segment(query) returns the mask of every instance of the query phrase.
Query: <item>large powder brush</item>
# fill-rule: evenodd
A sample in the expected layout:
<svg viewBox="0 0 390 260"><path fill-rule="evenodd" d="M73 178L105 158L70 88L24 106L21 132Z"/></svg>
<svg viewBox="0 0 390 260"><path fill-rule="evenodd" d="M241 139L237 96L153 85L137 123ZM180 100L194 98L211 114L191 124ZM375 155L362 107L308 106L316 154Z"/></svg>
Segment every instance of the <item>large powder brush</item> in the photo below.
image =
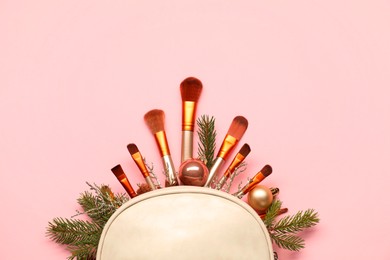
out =
<svg viewBox="0 0 390 260"><path fill-rule="evenodd" d="M210 187L213 180L217 175L220 168L222 166L226 159L233 149L235 147L246 131L248 126L248 122L246 118L242 116L236 116L233 120L228 131L227 135L226 135L219 151L216 159L210 171L207 182L206 181L205 187Z"/></svg>
<svg viewBox="0 0 390 260"><path fill-rule="evenodd" d="M193 158L193 135L195 123L195 119L197 104L203 87L201 81L193 77L189 77L182 81L180 85L180 89L182 100L182 132L181 155L181 163L188 159Z"/></svg>
<svg viewBox="0 0 390 260"><path fill-rule="evenodd" d="M167 177L166 184L168 186L175 186L180 184L176 175L174 165L172 160L168 143L166 136L164 124L165 122L165 116L164 111L158 109L154 109L144 114L144 119L147 125L154 136L159 149L165 171Z"/></svg>

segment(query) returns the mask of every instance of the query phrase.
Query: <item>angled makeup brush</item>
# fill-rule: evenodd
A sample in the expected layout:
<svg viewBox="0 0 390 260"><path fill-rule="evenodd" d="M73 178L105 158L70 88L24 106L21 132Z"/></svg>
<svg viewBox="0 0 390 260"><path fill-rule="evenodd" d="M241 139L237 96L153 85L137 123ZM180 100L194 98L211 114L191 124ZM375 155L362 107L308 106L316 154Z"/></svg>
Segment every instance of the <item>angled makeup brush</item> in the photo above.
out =
<svg viewBox="0 0 390 260"><path fill-rule="evenodd" d="M188 159L193 158L193 136L197 103L201 93L203 87L201 81L193 77L189 77L181 82L180 87L181 94L182 100L182 132L181 155L181 163Z"/></svg>
<svg viewBox="0 0 390 260"><path fill-rule="evenodd" d="M248 126L248 122L246 118L242 116L236 116L233 120L223 142L219 151L216 159L209 173L208 179L204 187L210 187L213 179L218 173L219 169L226 159L232 150L244 134Z"/></svg>
<svg viewBox="0 0 390 260"><path fill-rule="evenodd" d="M133 143L132 143L128 145L127 148L133 159L136 164L144 177L146 182L150 188L151 190L155 190L156 188L151 179L150 176L149 172L145 164L142 156L137 146Z"/></svg>
<svg viewBox="0 0 390 260"><path fill-rule="evenodd" d="M133 198L137 195L133 188L132 187L128 179L121 166L122 165L117 165L111 169L111 170L122 185L123 187L131 198Z"/></svg>
<svg viewBox="0 0 390 260"><path fill-rule="evenodd" d="M256 185L258 184L268 176L272 173L272 167L269 165L265 165L255 176L250 179L248 184L246 185L240 190L234 194L233 195L239 197L237 198L241 198L247 193Z"/></svg>
<svg viewBox="0 0 390 260"><path fill-rule="evenodd" d="M216 186L216 189L219 190L222 188L226 181L230 176L239 166L244 160L250 152L251 151L250 146L246 143L245 143L235 157L227 169L224 174L220 179Z"/></svg>
<svg viewBox="0 0 390 260"><path fill-rule="evenodd" d="M155 109L148 112L144 115L144 119L147 125L154 136L159 149L160 154L162 158L164 169L166 173L167 177L166 184L168 186L175 186L180 184L176 175L167 140L164 126L165 116L164 111Z"/></svg>

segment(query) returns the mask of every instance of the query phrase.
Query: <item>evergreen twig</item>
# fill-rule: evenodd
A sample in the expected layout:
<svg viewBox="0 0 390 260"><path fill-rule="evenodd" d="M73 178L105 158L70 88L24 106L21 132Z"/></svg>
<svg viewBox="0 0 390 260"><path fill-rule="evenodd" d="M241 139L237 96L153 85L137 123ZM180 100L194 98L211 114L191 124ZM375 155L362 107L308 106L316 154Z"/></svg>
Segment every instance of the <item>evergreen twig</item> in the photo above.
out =
<svg viewBox="0 0 390 260"><path fill-rule="evenodd" d="M300 237L296 235L292 234L282 234L278 233L270 232L270 236L273 242L278 246L282 248L287 249L293 251L299 251L299 250L304 248L305 244L304 245L304 240Z"/></svg>
<svg viewBox="0 0 390 260"><path fill-rule="evenodd" d="M98 186L95 184L91 184L87 182L87 184L94 193L87 191L83 192L77 200L79 204L82 208L84 212L76 211L79 213L76 215L86 214L95 222L100 225L104 225L111 216L116 210L120 206L129 199L123 194L118 194L114 195L108 185L104 185Z"/></svg>
<svg viewBox="0 0 390 260"><path fill-rule="evenodd" d="M93 222L83 220L75 219L58 218L54 218L52 222L49 222L49 225L47 229L47 236L56 243L68 245L79 243L81 241L89 242L94 241L95 237L100 237L102 230L101 226Z"/></svg>
<svg viewBox="0 0 390 260"><path fill-rule="evenodd" d="M214 162L214 156L216 145L215 117L211 116L211 117L207 115L203 115L197 119L198 130L197 132L199 137L198 150L198 157L205 162L208 169L212 169L211 168Z"/></svg>
<svg viewBox="0 0 390 260"><path fill-rule="evenodd" d="M274 200L268 209L265 216L264 221L263 219L265 226L268 228L266 229L270 229L272 228L275 221L278 213L282 205L282 202L279 200Z"/></svg>
<svg viewBox="0 0 390 260"><path fill-rule="evenodd" d="M113 194L108 186L104 185L99 186L95 184L93 185L86 183L94 193L87 191L80 194L78 201L84 212L77 211L77 215L84 214L90 217L91 221L81 220L77 219L55 218L49 223L45 234L52 240L57 243L67 245L67 249L72 253L67 259L88 260L92 260L96 258L96 252L100 237L105 224L118 207L119 207L129 199L123 194Z"/></svg>
<svg viewBox="0 0 390 260"><path fill-rule="evenodd" d="M300 211L293 215L284 217L276 222L276 218L280 209L281 209L282 203L280 200L274 200L273 202L267 211L264 219L264 223L266 226L273 242L278 246L282 248L294 251L298 251L305 246L303 239L295 234L297 233L311 227L316 225L319 221L318 213L313 210L315 209L309 209L305 211Z"/></svg>
<svg viewBox="0 0 390 260"><path fill-rule="evenodd" d="M69 260L75 260L73 259L80 260L94 260L96 259L97 247L93 244L85 244L81 245L73 246L68 246L68 250L73 253L72 254L72 255L67 258Z"/></svg>
<svg viewBox="0 0 390 260"><path fill-rule="evenodd" d="M319 222L318 214L313 210L315 209L309 209L305 211L300 211L294 215L284 217L277 222L273 227L273 230L278 232L281 233L296 233L302 231L303 229L311 227L315 225Z"/></svg>

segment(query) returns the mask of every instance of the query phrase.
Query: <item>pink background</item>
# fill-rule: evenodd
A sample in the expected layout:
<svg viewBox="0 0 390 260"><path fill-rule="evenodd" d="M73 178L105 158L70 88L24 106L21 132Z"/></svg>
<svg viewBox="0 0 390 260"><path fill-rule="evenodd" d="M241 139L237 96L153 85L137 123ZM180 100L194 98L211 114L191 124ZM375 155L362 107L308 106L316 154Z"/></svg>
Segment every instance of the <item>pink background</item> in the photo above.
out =
<svg viewBox="0 0 390 260"><path fill-rule="evenodd" d="M291 213L312 207L320 212L321 224L305 234L306 248L297 254L277 249L281 259L390 259L388 217L389 213L390 104L389 100L390 44L390 2L383 0L367 1L216 1L88 1L62 0L4 1L0 2L0 151L1 211L0 232L2 259L66 259L68 252L45 237L47 222L56 216L71 217L77 208L76 198L87 188L85 181L108 184L117 192L124 192L109 169L119 162L130 175L133 185L142 180L126 149L127 143L136 142L149 162L153 162L162 180L161 167L154 141L143 121L143 114L153 108L165 109L168 138L175 163L179 167L181 107L179 84L186 76L195 76L202 80L204 87L197 115L208 114L217 117L218 147L235 115L245 115L251 123L242 141L250 144L252 151L247 161L249 165L246 174L252 175L268 162L275 171L263 184L281 188L280 198Z"/></svg>

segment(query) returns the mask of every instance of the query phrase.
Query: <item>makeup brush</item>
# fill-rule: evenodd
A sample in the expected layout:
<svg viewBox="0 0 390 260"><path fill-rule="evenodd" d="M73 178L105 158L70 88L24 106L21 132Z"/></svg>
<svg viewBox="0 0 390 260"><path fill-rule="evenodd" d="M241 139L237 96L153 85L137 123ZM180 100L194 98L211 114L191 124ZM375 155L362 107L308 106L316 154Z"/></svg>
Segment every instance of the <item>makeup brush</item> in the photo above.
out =
<svg viewBox="0 0 390 260"><path fill-rule="evenodd" d="M226 181L230 176L241 164L250 152L251 151L250 146L246 143L245 143L235 157L227 169L224 174L220 179L216 186L216 189L219 190L223 187Z"/></svg>
<svg viewBox="0 0 390 260"><path fill-rule="evenodd" d="M241 198L247 193L255 186L258 184L268 176L272 173L272 167L269 165L265 165L255 176L250 179L248 184L247 184L240 190L234 194L233 195L239 197L237 198Z"/></svg>
<svg viewBox="0 0 390 260"><path fill-rule="evenodd" d="M202 85L201 81L196 78L192 77L188 77L180 83L180 88L182 100L182 132L181 155L181 163L188 159L193 158L193 136L197 103L201 93L202 89Z"/></svg>
<svg viewBox="0 0 390 260"><path fill-rule="evenodd" d="M204 187L210 187L213 179L218 173L219 169L226 159L232 150L232 149L238 142L244 134L248 126L248 122L246 118L242 116L236 116L233 120L228 131L227 135L226 135L219 151L216 159L209 173L208 179Z"/></svg>
<svg viewBox="0 0 390 260"><path fill-rule="evenodd" d="M146 182L150 188L151 190L155 190L156 188L152 181L150 177L150 174L145 164L142 156L137 146L133 143L132 143L128 145L127 148L133 159L136 164L144 177Z"/></svg>
<svg viewBox="0 0 390 260"><path fill-rule="evenodd" d="M133 188L132 187L128 179L121 166L122 165L117 165L111 169L111 170L122 185L123 187L131 198L133 198L137 195Z"/></svg>
<svg viewBox="0 0 390 260"><path fill-rule="evenodd" d="M144 119L147 125L154 136L159 149L160 154L162 158L164 169L167 176L166 185L169 186L175 186L180 184L177 177L175 171L168 144L164 127L165 116L164 111L155 109L148 112L144 115Z"/></svg>

